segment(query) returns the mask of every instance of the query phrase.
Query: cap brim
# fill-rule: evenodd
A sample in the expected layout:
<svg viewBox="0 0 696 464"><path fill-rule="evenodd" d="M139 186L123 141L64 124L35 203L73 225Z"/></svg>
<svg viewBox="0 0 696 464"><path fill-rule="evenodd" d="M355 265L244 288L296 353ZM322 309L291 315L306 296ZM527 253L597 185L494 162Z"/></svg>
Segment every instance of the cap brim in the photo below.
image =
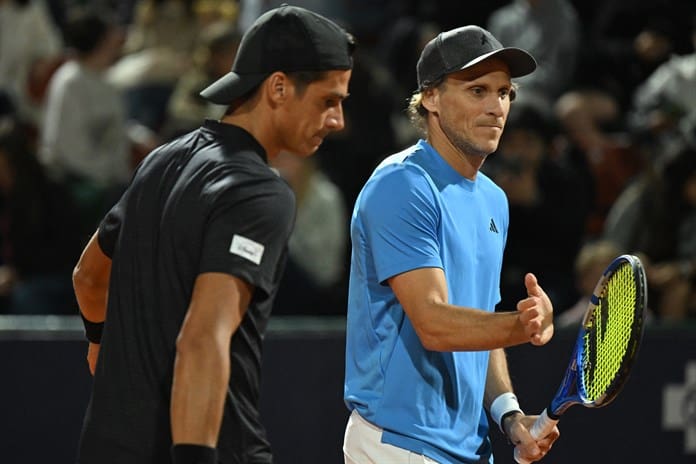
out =
<svg viewBox="0 0 696 464"><path fill-rule="evenodd" d="M207 100L220 105L227 105L233 103L235 100L251 91L261 83L268 75L268 73L254 74L245 74L241 75L232 71L217 80L200 92L200 95Z"/></svg>
<svg viewBox="0 0 696 464"><path fill-rule="evenodd" d="M468 68L486 59L493 57L499 58L508 65L511 77L520 77L531 73L536 69L537 64L534 58L528 53L522 49L511 47L508 47L496 50L480 56L462 66L460 70Z"/></svg>

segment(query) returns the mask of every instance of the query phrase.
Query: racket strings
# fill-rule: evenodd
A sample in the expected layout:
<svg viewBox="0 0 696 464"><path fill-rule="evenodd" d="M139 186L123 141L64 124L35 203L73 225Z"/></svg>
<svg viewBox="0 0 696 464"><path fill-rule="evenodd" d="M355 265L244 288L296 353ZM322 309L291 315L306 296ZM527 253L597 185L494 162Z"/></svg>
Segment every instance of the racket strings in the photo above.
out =
<svg viewBox="0 0 696 464"><path fill-rule="evenodd" d="M622 367L625 355L630 348L635 318L636 299L637 289L632 267L628 262L619 267L606 283L602 291L599 295L599 304L594 308L593 315L588 321L587 331L584 336L584 356L581 362L582 382L584 389L584 395L588 401L595 402L601 400L607 393Z"/></svg>

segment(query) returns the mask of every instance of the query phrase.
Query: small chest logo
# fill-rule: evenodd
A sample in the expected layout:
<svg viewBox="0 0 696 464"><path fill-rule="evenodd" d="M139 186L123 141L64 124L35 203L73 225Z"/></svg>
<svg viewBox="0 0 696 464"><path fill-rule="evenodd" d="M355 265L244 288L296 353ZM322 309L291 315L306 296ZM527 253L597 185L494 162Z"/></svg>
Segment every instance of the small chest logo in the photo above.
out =
<svg viewBox="0 0 696 464"><path fill-rule="evenodd" d="M264 251L264 245L242 236L234 234L229 251L231 253L242 257L258 265L261 261Z"/></svg>
<svg viewBox="0 0 696 464"><path fill-rule="evenodd" d="M489 228L490 231L497 234L498 233L499 233L498 229L493 219L494 218L491 218Z"/></svg>

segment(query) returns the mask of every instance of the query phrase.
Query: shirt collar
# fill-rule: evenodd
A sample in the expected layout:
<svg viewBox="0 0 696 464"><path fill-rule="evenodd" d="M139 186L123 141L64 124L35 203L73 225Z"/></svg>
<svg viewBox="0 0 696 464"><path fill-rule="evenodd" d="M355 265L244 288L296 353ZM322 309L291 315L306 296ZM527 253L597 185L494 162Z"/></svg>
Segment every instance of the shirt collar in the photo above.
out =
<svg viewBox="0 0 696 464"><path fill-rule="evenodd" d="M260 143L256 140L252 134L239 126L234 125L210 119L206 119L202 127L205 131L213 133L219 137L227 144L233 144L236 151L248 150L257 154L266 164L268 163L266 151Z"/></svg>

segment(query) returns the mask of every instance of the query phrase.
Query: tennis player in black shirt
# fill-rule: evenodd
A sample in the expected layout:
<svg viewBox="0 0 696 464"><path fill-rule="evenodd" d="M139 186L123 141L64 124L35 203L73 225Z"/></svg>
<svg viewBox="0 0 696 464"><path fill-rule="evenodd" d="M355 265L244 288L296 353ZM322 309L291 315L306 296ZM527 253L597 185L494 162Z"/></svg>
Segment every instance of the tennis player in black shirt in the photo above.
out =
<svg viewBox="0 0 696 464"><path fill-rule="evenodd" d="M243 37L232 71L201 92L203 98L229 107L221 121L206 121L202 127L154 150L138 167L125 194L106 216L83 252L74 272L74 285L89 342L87 359L94 378L93 393L84 420L77 461L81 464L155 464L272 463L272 456L258 412L262 339L285 262L287 242L294 222L295 202L291 189L266 163L284 150L304 157L313 154L328 134L343 128L342 100L347 97L352 65L353 38L330 20L304 9L284 5L261 16Z"/></svg>

